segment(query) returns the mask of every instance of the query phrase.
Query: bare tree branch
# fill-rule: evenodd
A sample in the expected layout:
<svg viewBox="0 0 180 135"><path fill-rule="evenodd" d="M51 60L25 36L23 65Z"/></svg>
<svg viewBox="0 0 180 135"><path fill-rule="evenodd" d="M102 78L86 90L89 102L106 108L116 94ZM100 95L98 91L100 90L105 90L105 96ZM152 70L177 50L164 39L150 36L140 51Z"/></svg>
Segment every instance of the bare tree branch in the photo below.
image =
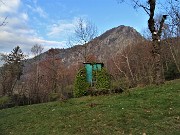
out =
<svg viewBox="0 0 180 135"><path fill-rule="evenodd" d="M0 26L5 26L7 24L6 19L7 21L7 16L6 16L3 21L4 22L0 23ZM1 0L0 1L4 6L6 4Z"/></svg>
<svg viewBox="0 0 180 135"><path fill-rule="evenodd" d="M145 11L149 16L148 23L148 27L151 33L152 37L152 42L153 42L152 46L153 46L152 50L152 54L154 61L155 65L154 70L154 83L156 84L160 84L164 83L163 67L161 57L161 49L160 40L164 23L167 17L167 15L163 15L163 16L159 24L159 29L155 27L155 22L154 15L155 17L156 0L147 0L147 3L148 5L143 4L142 5L140 0L132 0L130 1L134 3L134 8L136 8L136 6L143 8Z"/></svg>
<svg viewBox="0 0 180 135"><path fill-rule="evenodd" d="M150 15L150 9L142 4L137 1L139 0L133 0L133 1L135 4L134 8L135 6L142 7L147 14Z"/></svg>
<svg viewBox="0 0 180 135"><path fill-rule="evenodd" d="M74 37L71 37L70 41L69 39L69 43L72 47L72 42L76 44L78 44L82 45L82 49L81 47L79 54L81 54L83 56L84 62L87 62L87 57L89 49L88 48L88 42L92 41L97 35L97 27L91 22L87 20L80 18L79 19L77 22L77 25L75 26Z"/></svg>
<svg viewBox="0 0 180 135"><path fill-rule="evenodd" d="M4 6L6 4L1 0L0 1Z"/></svg>
<svg viewBox="0 0 180 135"><path fill-rule="evenodd" d="M158 36L161 37L162 31L162 29L164 25L164 23L167 17L167 15L163 15L162 20L161 18L160 26L158 32Z"/></svg>
<svg viewBox="0 0 180 135"><path fill-rule="evenodd" d="M4 26L9 22L6 22L7 18L6 16L5 18L1 24L0 25L0 26Z"/></svg>

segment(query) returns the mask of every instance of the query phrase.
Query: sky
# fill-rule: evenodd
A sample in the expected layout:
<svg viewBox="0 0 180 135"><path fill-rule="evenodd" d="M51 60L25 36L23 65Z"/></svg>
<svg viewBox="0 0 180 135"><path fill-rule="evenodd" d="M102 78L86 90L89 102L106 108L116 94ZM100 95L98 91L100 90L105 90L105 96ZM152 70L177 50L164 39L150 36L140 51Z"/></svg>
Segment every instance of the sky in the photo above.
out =
<svg viewBox="0 0 180 135"><path fill-rule="evenodd" d="M88 20L92 22L97 26L99 35L112 28L121 25L130 26L134 28L139 32L141 32L147 27L147 23L148 17L143 10L137 10L133 9L133 6L125 3L121 4L116 1L118 0L1 0L0 7L0 23L7 16L6 25L0 27L0 53L9 53L12 49L18 45L21 47L22 51L31 56L30 51L33 45L38 44L43 46L45 51L51 48L68 48L67 43L68 39L74 32L75 26L77 22L78 18L83 18Z"/></svg>

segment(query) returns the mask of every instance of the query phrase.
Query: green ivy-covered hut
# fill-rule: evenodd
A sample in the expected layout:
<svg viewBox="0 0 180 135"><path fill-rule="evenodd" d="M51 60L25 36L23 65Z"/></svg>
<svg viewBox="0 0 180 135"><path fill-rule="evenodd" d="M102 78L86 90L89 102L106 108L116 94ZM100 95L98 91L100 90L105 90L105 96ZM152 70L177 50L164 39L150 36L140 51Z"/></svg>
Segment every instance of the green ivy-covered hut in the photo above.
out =
<svg viewBox="0 0 180 135"><path fill-rule="evenodd" d="M82 63L84 64L84 68L80 69L76 77L74 85L74 91L73 93L75 97L78 97L86 95L89 88L92 87L96 89L97 90L108 90L110 87L110 77L108 73L104 67L104 64L102 63Z"/></svg>
<svg viewBox="0 0 180 135"><path fill-rule="evenodd" d="M104 66L104 64L102 63L82 63L85 65L86 73L86 78L87 82L91 84L92 86L94 82L92 82L96 80L96 78L97 77L93 76L93 72L100 71L101 71Z"/></svg>

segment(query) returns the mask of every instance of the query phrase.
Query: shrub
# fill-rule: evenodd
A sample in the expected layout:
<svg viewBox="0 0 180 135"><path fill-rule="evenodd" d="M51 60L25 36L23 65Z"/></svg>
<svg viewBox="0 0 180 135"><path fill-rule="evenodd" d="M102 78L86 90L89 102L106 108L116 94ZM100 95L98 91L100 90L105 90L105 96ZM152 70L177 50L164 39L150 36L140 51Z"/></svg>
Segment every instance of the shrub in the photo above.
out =
<svg viewBox="0 0 180 135"><path fill-rule="evenodd" d="M67 98L72 98L73 97L73 93L74 87L73 85L69 85L65 87L65 92L62 94Z"/></svg>
<svg viewBox="0 0 180 135"><path fill-rule="evenodd" d="M50 101L56 101L60 98L60 94L58 93L52 93L49 95Z"/></svg>
<svg viewBox="0 0 180 135"><path fill-rule="evenodd" d="M12 107L16 106L14 105L16 104L12 103L11 98L7 96L2 96L4 97L0 97L0 109L8 108Z"/></svg>
<svg viewBox="0 0 180 135"><path fill-rule="evenodd" d="M96 82L96 89L102 90L103 88L105 90L110 89L110 76L107 71L103 68L99 71L94 72L97 74L95 76L97 81Z"/></svg>
<svg viewBox="0 0 180 135"><path fill-rule="evenodd" d="M89 89L89 84L86 79L86 71L84 67L83 69L79 70L78 74L76 76L75 80L74 89L73 93L74 97L80 97L86 95L87 91L88 87Z"/></svg>
<svg viewBox="0 0 180 135"><path fill-rule="evenodd" d="M74 86L72 85L68 85L65 87L65 91L68 93L72 93L74 88Z"/></svg>
<svg viewBox="0 0 180 135"><path fill-rule="evenodd" d="M29 100L24 94L22 95L18 94L14 94L11 98L11 101L16 105L20 106L24 105L28 105L29 104Z"/></svg>
<svg viewBox="0 0 180 135"><path fill-rule="evenodd" d="M1 106L10 102L11 101L10 97L6 96L2 96L4 97L0 97L0 106Z"/></svg>
<svg viewBox="0 0 180 135"><path fill-rule="evenodd" d="M124 91L128 89L129 89L129 83L127 79L126 78L122 78L116 81L114 81L113 80L111 89L120 89Z"/></svg>
<svg viewBox="0 0 180 135"><path fill-rule="evenodd" d="M168 69L169 70L165 71L164 76L165 74L165 79L168 80L172 80L178 78L180 75L175 64L173 63L168 65Z"/></svg>

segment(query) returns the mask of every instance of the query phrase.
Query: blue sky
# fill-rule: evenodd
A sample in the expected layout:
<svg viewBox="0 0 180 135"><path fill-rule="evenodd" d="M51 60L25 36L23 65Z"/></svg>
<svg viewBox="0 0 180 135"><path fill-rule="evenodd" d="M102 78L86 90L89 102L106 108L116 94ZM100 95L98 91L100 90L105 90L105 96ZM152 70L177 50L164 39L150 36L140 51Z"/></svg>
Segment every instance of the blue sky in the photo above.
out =
<svg viewBox="0 0 180 135"><path fill-rule="evenodd" d="M44 51L45 51L51 48L67 48L67 43L68 37L72 35L74 31L74 28L78 18L84 18L91 21L96 25L98 29L98 33L101 34L107 30L120 25L124 25L134 27L138 32L142 32L147 26L147 21L148 17L143 10L140 9L136 11L130 4L118 4L117 0L2 0L4 4L0 3L0 22L4 17L8 16L7 22L8 22L6 26L0 27L0 52L10 52L15 46L19 45L26 54L30 53L30 48L35 44L40 44L44 47Z"/></svg>
<svg viewBox="0 0 180 135"><path fill-rule="evenodd" d="M116 0L37 0L34 2L23 2L25 3L29 6L36 7L37 9L38 5L42 10L42 13L38 15L31 12L26 9L25 10L29 13L29 17L33 20L33 25L31 21L31 26L36 29L38 29L40 34L45 33L47 34L45 35L46 39L60 40L58 39L64 40L60 37L64 37L59 33L58 37L55 35L49 36L54 33L49 33L51 28L54 26L54 28L59 26L60 27L64 25L65 26L67 30L67 34L69 32L68 28L66 26L75 23L76 19L80 17L85 18L91 21L96 24L100 34L106 31L107 30L120 25L124 25L131 26L138 30L140 32L146 25L147 17L145 13L143 12L138 12L133 9L130 5L124 4L118 4Z"/></svg>

